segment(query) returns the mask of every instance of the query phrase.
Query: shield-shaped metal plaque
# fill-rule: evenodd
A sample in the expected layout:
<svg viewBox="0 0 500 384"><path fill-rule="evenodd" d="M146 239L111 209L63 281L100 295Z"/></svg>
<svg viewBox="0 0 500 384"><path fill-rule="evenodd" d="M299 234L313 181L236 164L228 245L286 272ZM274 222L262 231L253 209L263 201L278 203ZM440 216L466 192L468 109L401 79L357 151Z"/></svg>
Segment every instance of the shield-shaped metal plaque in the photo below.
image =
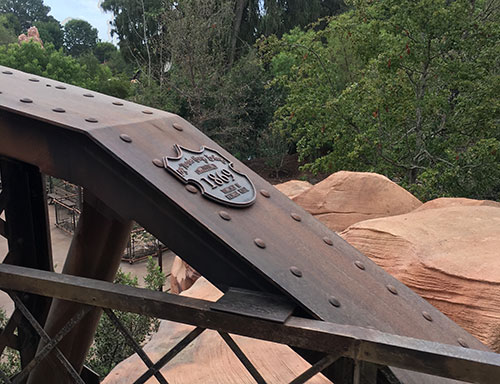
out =
<svg viewBox="0 0 500 384"><path fill-rule="evenodd" d="M234 170L232 162L216 151L202 146L199 151L191 150L180 146L176 144L174 147L178 153L178 157L163 157L164 167L185 183L192 183L198 186L204 196L220 203L235 207L245 207L254 203L256 196L255 187L249 178L246 175Z"/></svg>

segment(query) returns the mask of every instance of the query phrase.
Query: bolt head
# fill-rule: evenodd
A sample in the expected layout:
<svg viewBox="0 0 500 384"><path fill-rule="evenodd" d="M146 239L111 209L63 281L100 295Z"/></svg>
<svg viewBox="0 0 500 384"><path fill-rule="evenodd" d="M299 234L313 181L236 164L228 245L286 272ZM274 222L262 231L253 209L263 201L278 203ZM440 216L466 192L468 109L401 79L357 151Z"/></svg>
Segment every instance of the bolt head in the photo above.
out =
<svg viewBox="0 0 500 384"><path fill-rule="evenodd" d="M267 198L270 198L270 194L267 190L263 189L260 190L261 195Z"/></svg>
<svg viewBox="0 0 500 384"><path fill-rule="evenodd" d="M266 244L265 243L262 239L258 238L256 238L255 237L254 242L258 247L262 249L266 248Z"/></svg>
<svg viewBox="0 0 500 384"><path fill-rule="evenodd" d="M291 268L290 266L290 271L294 276L299 277L299 278L303 276L302 272L298 267L294 266L292 266Z"/></svg>
<svg viewBox="0 0 500 384"><path fill-rule="evenodd" d="M330 296L329 301L330 304L335 307L339 307L341 306L340 302L336 297L332 296Z"/></svg>
<svg viewBox="0 0 500 384"><path fill-rule="evenodd" d="M354 262L355 266L361 270L365 270L366 269L364 263L358 260L359 261L356 261Z"/></svg>
<svg viewBox="0 0 500 384"><path fill-rule="evenodd" d="M327 237L323 237L323 240L327 245L332 246L333 246L333 240L332 242L331 238Z"/></svg>
<svg viewBox="0 0 500 384"><path fill-rule="evenodd" d="M130 143L132 142L132 138L129 135L125 134L120 134L120 139L124 141L125 142Z"/></svg>
<svg viewBox="0 0 500 384"><path fill-rule="evenodd" d="M160 159L156 158L152 160L152 163L156 166L160 168L164 168L164 164L162 160Z"/></svg>

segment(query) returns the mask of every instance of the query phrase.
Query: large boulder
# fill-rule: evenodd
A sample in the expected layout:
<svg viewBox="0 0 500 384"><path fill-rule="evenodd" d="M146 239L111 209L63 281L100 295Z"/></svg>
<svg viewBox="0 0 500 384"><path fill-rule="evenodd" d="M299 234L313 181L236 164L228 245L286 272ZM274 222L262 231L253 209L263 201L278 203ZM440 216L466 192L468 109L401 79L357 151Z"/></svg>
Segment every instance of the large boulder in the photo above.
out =
<svg viewBox="0 0 500 384"><path fill-rule="evenodd" d="M331 175L327 178L294 198L295 202L313 215L334 231L340 231L357 222L369 219L397 215L407 213L419 207L422 203L410 193L384 176L372 173L340 171Z"/></svg>
<svg viewBox="0 0 500 384"><path fill-rule="evenodd" d="M457 206L490 206L500 208L500 203L494 201L488 200L479 200L464 198L455 198L443 197L428 201L420 206L414 211L419 211L423 210L441 208Z"/></svg>
<svg viewBox="0 0 500 384"><path fill-rule="evenodd" d="M286 182L279 184L274 185L278 190L287 196L291 199L299 195L312 187L312 184L306 181L296 180L291 180Z"/></svg>
<svg viewBox="0 0 500 384"><path fill-rule="evenodd" d="M175 256L172 266L170 279L171 293L178 294L190 288L196 281L201 275L193 268L179 257Z"/></svg>
<svg viewBox="0 0 500 384"><path fill-rule="evenodd" d="M195 384L252 384L256 382L245 369L217 332L206 330L184 350L164 367L161 372L170 384L182 384L186 383ZM311 366L301 358L287 346L239 336L232 336L236 342L268 383L287 383ZM158 360L194 328L194 327L162 320L159 330L146 345L144 350L154 363ZM102 384L128 384L133 382L146 371L146 367L142 361L137 355L133 355L116 366L105 379ZM181 294L191 297L214 301L221 297L221 292L201 277L191 288ZM317 375L307 382L313 384L325 384L330 382L321 375ZM154 377L146 383L158 383Z"/></svg>
<svg viewBox="0 0 500 384"><path fill-rule="evenodd" d="M489 206L454 206L445 208L428 209L398 216L375 219L357 223L342 232L341 236L391 274L415 291L456 322L494 350L500 353L500 209Z"/></svg>

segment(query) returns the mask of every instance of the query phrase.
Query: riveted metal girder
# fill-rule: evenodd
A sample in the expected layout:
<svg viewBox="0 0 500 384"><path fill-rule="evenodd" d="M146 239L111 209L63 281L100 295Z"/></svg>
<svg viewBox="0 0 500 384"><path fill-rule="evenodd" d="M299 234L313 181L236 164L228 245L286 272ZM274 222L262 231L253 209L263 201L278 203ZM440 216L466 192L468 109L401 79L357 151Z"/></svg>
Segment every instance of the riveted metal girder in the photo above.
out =
<svg viewBox="0 0 500 384"><path fill-rule="evenodd" d="M258 290L284 295L310 317L335 323L371 327L384 332L459 346L459 339L471 348L487 350L485 346L310 215L190 124L178 116L40 77L37 82L28 80L34 76L0 66L0 154L38 166L43 173L62 178L82 186L126 219L134 219L221 289L226 290L230 287ZM163 168L160 159L177 156L174 145L197 151L203 146L213 149L234 163L235 170L248 176L257 191L255 203L245 208L225 206L205 198L195 188L188 191L183 183ZM452 383L456 381L393 369L399 380L405 383Z"/></svg>

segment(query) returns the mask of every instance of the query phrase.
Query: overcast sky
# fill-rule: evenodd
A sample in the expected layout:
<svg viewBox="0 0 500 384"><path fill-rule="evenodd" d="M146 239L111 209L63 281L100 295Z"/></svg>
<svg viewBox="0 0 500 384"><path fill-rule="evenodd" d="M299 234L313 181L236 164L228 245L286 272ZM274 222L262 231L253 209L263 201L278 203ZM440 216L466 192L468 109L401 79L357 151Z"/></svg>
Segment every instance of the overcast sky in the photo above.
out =
<svg viewBox="0 0 500 384"><path fill-rule="evenodd" d="M112 14L103 12L99 6L100 1L96 0L44 0L45 5L50 6L51 10L49 14L62 23L69 18L82 19L87 21L94 27L98 29L99 33L99 38L103 41L112 41L109 31L109 23L112 19Z"/></svg>

